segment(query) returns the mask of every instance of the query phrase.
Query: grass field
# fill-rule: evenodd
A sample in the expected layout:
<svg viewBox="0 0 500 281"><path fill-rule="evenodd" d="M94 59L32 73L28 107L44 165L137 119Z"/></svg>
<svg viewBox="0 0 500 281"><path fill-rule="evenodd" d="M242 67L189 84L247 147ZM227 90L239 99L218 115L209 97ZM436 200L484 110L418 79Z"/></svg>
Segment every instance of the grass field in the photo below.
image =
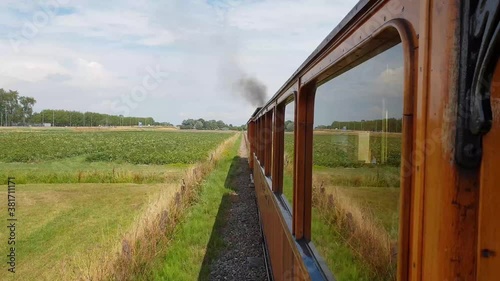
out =
<svg viewBox="0 0 500 281"><path fill-rule="evenodd" d="M178 174L191 165L187 164L144 165L126 163L106 162L87 162L83 156L55 160L51 160L34 163L4 163L0 162L0 179L5 182L9 175L15 175L17 184L50 183L146 183L150 184L168 182L178 180Z"/></svg>
<svg viewBox="0 0 500 281"><path fill-rule="evenodd" d="M141 215L160 195L163 200L171 200L180 187L181 180L193 164L210 158L210 153L221 143L235 134L230 133L184 132L165 130L84 130L52 128L36 130L0 130L0 180L6 184L8 175L16 178L16 212L18 227L16 250L17 254L17 280L70 280L70 276L82 276L88 279L93 275L99 259L110 259L121 250L121 238L134 227ZM6 241L6 231L0 231L0 240ZM6 198L6 192L2 190L0 197ZM0 274L0 281L6 275ZM7 250L3 246L1 254Z"/></svg>
<svg viewBox="0 0 500 281"><path fill-rule="evenodd" d="M153 185L119 184L40 184L38 185L19 185L16 190L17 216L19 227L17 233L17 269L16 274L17 280L58 280L72 270L85 271L85 266L97 257L107 256L116 251L115 247L125 231L129 229L136 216L142 211L151 198L157 195L163 189L175 191L174 185L158 184ZM0 241L6 241L6 231L1 231L0 236ZM0 197L6 198L6 192L0 192Z"/></svg>

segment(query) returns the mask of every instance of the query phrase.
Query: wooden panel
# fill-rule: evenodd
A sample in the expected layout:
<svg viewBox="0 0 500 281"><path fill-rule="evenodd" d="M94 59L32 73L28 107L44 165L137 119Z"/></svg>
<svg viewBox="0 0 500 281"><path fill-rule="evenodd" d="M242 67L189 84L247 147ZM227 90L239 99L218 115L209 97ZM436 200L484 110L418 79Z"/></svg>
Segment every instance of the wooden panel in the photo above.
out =
<svg viewBox="0 0 500 281"><path fill-rule="evenodd" d="M295 125L295 139L294 144L295 144L294 167L294 189L293 208L294 210L293 215L294 235L297 240L304 238L304 230L305 200L307 200L305 197L305 172L304 165L307 165L306 161L307 149L306 137L307 115L306 116L307 108L307 98L306 100L307 93L304 86L304 89L299 89L296 102L296 112L295 116L296 120Z"/></svg>
<svg viewBox="0 0 500 281"><path fill-rule="evenodd" d="M316 85L311 85L311 87L305 87L301 89L301 93L304 95L306 106L305 104L306 113L304 130L305 138L305 144L303 154L304 152L304 161L301 166L302 171L304 175L303 184L304 196L303 200L304 207L303 238L307 241L311 241L312 213L312 178L313 156L313 139L314 117L314 104L316 89Z"/></svg>
<svg viewBox="0 0 500 281"><path fill-rule="evenodd" d="M493 121L491 130L483 139L483 157L481 169L480 190L479 225L479 231L478 238L479 242L478 249L478 280L484 281L489 280L500 280L500 220L499 216L500 212L500 175L498 165L500 157L500 63L498 63L495 72L492 84L491 95L491 101L493 116Z"/></svg>
<svg viewBox="0 0 500 281"><path fill-rule="evenodd" d="M296 191L297 185L297 176L296 172L297 168L297 162L298 161L294 160L293 167L293 182L292 215L292 235L296 237L296 226L295 219L297 211L297 207L295 203L296 199L298 195ZM299 92L294 93L294 130L293 134L294 140L294 159L296 159L297 152L299 148L297 147L299 147L296 142L297 138L298 126L298 115L297 94Z"/></svg>
<svg viewBox="0 0 500 281"><path fill-rule="evenodd" d="M268 185L262 169L255 160L254 169L255 188L264 234L267 244L274 278L278 281L283 280L310 280L309 276L293 238L285 221L282 215L275 196Z"/></svg>
<svg viewBox="0 0 500 281"><path fill-rule="evenodd" d="M428 35L420 37L424 48L419 50L422 64L418 68L429 75L422 82L419 93L427 97L425 121L425 138L421 139L417 130L417 141L423 143L423 149L417 149L415 158L424 158L423 186L416 186L423 189L423 206L421 267L421 279L414 280L475 280L476 264L475 250L476 244L477 210L477 172L460 169L456 166L454 159L457 93L458 58L457 51L461 45L456 35L460 25L459 16L458 1L429 1ZM422 120L417 120L420 126Z"/></svg>

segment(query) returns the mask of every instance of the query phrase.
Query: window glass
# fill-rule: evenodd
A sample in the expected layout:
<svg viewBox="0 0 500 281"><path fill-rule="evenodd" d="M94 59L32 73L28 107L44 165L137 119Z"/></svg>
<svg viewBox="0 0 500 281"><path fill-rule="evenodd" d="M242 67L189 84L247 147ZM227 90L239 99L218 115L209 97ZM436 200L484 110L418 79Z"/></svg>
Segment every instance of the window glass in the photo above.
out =
<svg viewBox="0 0 500 281"><path fill-rule="evenodd" d="M313 203L312 240L337 280L396 280L399 208L402 117L403 103L403 56L401 43L391 48L320 86L316 91L313 143Z"/></svg>
<svg viewBox="0 0 500 281"><path fill-rule="evenodd" d="M291 102L286 105L285 110L284 123L283 127L284 133L284 145L283 178L283 193L286 198L291 205L293 205L293 188L294 158L294 126L295 106L295 102Z"/></svg>

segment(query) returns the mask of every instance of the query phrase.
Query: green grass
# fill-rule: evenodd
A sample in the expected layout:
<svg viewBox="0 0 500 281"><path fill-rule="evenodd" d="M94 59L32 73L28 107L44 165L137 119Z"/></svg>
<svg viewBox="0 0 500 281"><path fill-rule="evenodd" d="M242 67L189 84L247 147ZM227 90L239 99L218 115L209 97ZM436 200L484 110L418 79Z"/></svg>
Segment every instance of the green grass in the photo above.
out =
<svg viewBox="0 0 500 281"><path fill-rule="evenodd" d="M285 154L284 169L283 174L284 172L283 185L283 194L287 200L293 210L293 166L294 156L293 152L294 146L293 136L293 132L285 132L285 139L288 141L285 141L284 146Z"/></svg>
<svg viewBox="0 0 500 281"><path fill-rule="evenodd" d="M400 171L399 167L395 167L383 165L375 165L371 166L365 166L354 168L347 168L341 167L333 168L314 166L313 172L323 180L325 180L327 184L336 186L359 187L391 187L398 188L400 185Z"/></svg>
<svg viewBox="0 0 500 281"><path fill-rule="evenodd" d="M225 153L223 158L213 172L210 174L202 185L202 189L198 200L188 211L185 217L176 228L172 241L163 257L159 258L157 262L153 267L152 276L143 276L144 280L207 280L209 272L209 266L211 262L225 246L223 241L218 232L224 224L224 216L230 203L229 199L234 192L231 190L231 179L234 175L234 164L238 158L236 156L241 140Z"/></svg>
<svg viewBox="0 0 500 281"><path fill-rule="evenodd" d="M312 240L316 248L323 258L336 279L340 281L349 281L353 280L366 281L370 281L370 273L362 262L354 256L352 249L345 244L336 227L326 223L320 216L316 208L313 208L312 219Z"/></svg>
<svg viewBox="0 0 500 281"><path fill-rule="evenodd" d="M17 184L50 183L149 183L147 184L177 181L179 180L179 176L189 165L185 164L149 165L138 165L126 163L106 162L88 162L81 156L56 160L52 160L35 163L4 163L0 162L0 182L6 183L8 176L15 176Z"/></svg>
<svg viewBox="0 0 500 281"><path fill-rule="evenodd" d="M389 236L396 241L398 237L399 211L399 169L395 167L385 166L350 168L339 167L335 168L319 167L315 166L313 172L316 184L325 188L326 194L331 193L330 189L337 188L358 207L360 208L365 220L369 220L383 227ZM371 280L375 277L360 258L346 242L340 233L345 233L346 229L338 229L338 225L327 223L325 219L318 214L318 210L313 207L312 230L312 240L337 280Z"/></svg>
<svg viewBox="0 0 500 281"><path fill-rule="evenodd" d="M397 240L399 217L399 167L383 166L350 168L338 167L334 168L318 166L314 166L313 173L316 183L325 187L327 194L330 187L334 186L341 189L343 193L354 201L367 216L372 218L383 227L392 238ZM371 272L367 267L354 253L339 233L343 231L334 225L327 223L325 219L320 216L317 209L313 206L312 229L312 240L318 251L337 280L372 280ZM290 170L284 173L284 187L283 192L286 198L292 203L293 193L293 175Z"/></svg>
<svg viewBox="0 0 500 281"><path fill-rule="evenodd" d="M346 188L341 188L342 192L346 195L351 198L362 208L363 212L374 218L377 223L381 224L393 239L397 239L399 223L399 200L400 192L399 188L388 188L366 187L350 187Z"/></svg>
<svg viewBox="0 0 500 281"><path fill-rule="evenodd" d="M52 185L18 185L16 192L17 207L16 212L17 220L17 265L16 280L61 280L61 270L71 271L73 266L83 266L92 260L98 260L103 255L111 255L115 253L115 248L124 232L130 228L134 220L151 198L162 189L173 187L164 184L150 185L122 184L64 184ZM0 231L0 241L6 241L6 231ZM1 274L0 280L6 280L7 274ZM0 197L6 198L6 192L0 192ZM1 219L6 221L6 212Z"/></svg>
<svg viewBox="0 0 500 281"><path fill-rule="evenodd" d="M283 194L288 201L288 202L292 207L293 205L293 175L291 171L284 171L283 188Z"/></svg>

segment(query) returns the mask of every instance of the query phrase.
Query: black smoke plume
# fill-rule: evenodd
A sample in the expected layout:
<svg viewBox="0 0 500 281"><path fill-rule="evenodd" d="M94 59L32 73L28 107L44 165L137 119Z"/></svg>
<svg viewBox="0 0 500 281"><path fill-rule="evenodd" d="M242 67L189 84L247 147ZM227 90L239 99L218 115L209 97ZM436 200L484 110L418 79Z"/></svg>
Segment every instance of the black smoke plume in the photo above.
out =
<svg viewBox="0 0 500 281"><path fill-rule="evenodd" d="M264 105L266 98L267 87L261 82L254 77L242 76L237 82L237 89L242 96L255 107L259 107Z"/></svg>

